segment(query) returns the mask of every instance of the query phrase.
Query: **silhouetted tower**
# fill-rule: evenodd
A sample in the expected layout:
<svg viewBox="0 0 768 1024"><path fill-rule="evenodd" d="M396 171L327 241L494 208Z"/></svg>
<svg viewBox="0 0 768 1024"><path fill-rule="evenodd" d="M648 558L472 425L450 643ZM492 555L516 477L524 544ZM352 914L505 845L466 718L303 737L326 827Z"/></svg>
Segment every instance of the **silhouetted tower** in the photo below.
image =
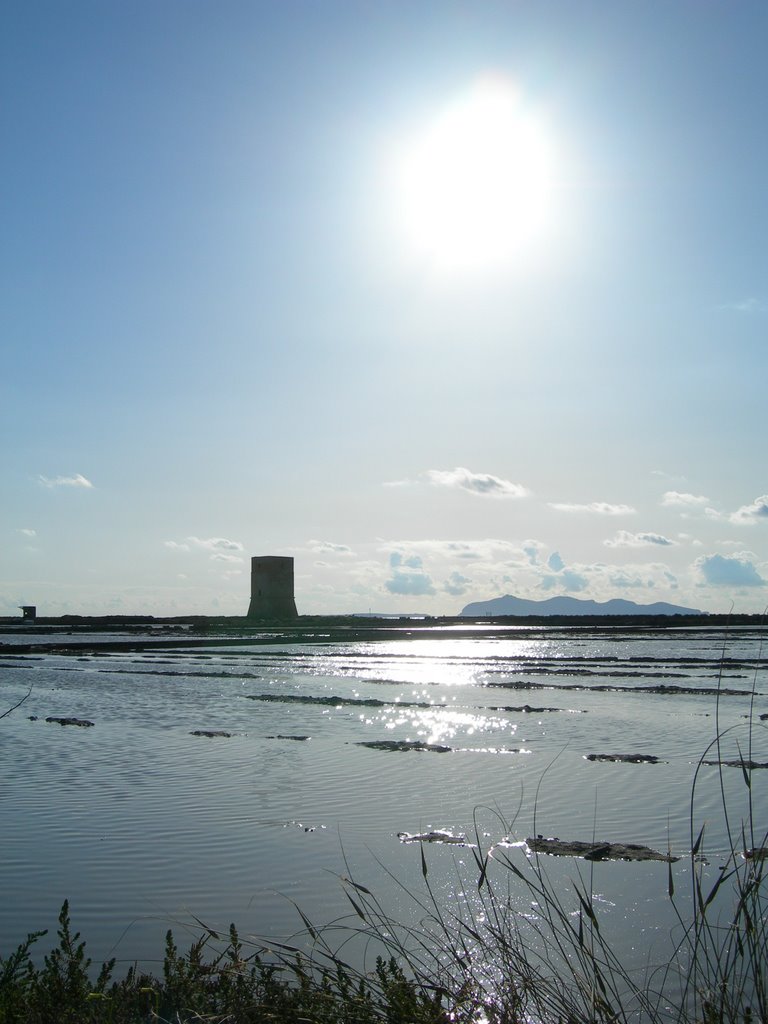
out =
<svg viewBox="0 0 768 1024"><path fill-rule="evenodd" d="M251 564L251 596L248 614L248 618L292 619L297 617L297 612L294 595L294 561L293 557L272 556L252 557Z"/></svg>

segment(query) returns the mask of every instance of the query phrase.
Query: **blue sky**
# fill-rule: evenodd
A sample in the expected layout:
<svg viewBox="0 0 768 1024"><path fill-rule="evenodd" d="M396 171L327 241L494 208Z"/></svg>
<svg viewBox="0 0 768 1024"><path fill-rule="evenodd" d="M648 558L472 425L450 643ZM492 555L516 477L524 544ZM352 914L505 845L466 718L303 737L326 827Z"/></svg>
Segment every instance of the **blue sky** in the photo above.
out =
<svg viewBox="0 0 768 1024"><path fill-rule="evenodd" d="M666 601L711 611L762 611L768 602L768 463L765 436L768 307L765 97L768 8L764 3L450 2L42 2L11 0L0 17L3 152L0 407L4 440L0 466L0 615L32 602L42 613L244 614L250 555L293 554L301 612L399 611L454 614L467 602L501 595ZM411 207L403 201L403 166L460 109L467 114L440 160L429 163ZM546 141L547 171L525 178L531 145L517 142L509 167L493 147L524 120ZM487 144L465 134L488 82L508 100ZM544 176L546 217L522 231ZM499 164L506 187L499 195L486 171ZM460 233L476 214L484 231Z"/></svg>

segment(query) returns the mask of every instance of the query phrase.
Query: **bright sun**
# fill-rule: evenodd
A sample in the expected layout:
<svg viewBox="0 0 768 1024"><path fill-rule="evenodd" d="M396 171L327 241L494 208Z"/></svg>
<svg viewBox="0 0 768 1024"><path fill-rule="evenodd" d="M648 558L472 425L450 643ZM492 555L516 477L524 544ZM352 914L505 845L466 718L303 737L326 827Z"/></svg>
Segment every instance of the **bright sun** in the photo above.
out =
<svg viewBox="0 0 768 1024"><path fill-rule="evenodd" d="M542 122L523 106L518 91L504 79L482 81L449 106L403 148L395 170L399 212L412 248L436 268L450 270L489 269L525 255L543 237L553 218L553 147Z"/></svg>

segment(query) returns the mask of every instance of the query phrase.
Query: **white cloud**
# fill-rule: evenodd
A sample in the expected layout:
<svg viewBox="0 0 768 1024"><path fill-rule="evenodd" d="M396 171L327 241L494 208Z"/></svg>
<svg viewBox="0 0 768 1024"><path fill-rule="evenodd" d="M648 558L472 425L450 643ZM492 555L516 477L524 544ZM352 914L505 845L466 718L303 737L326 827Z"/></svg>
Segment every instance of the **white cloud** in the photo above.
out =
<svg viewBox="0 0 768 1024"><path fill-rule="evenodd" d="M205 539L191 536L180 542L172 540L164 540L164 546L174 552L188 552L196 550L209 552L210 561L233 563L243 563L244 559L239 553L244 551L243 545L239 542L224 538L214 537Z"/></svg>
<svg viewBox="0 0 768 1024"><path fill-rule="evenodd" d="M392 577L385 582L385 587L388 592L393 594L415 596L433 595L436 591L429 575L419 570L407 571L395 568Z"/></svg>
<svg viewBox="0 0 768 1024"><path fill-rule="evenodd" d="M568 592L580 592L585 590L589 585L589 580L582 574L569 569L565 569L555 574L542 576L541 581L541 587L545 590L559 589Z"/></svg>
<svg viewBox="0 0 768 1024"><path fill-rule="evenodd" d="M768 582L760 576L752 562L742 555L729 557L717 554L709 556L703 556L694 563L694 567L699 571L705 583L716 586L755 587L765 586Z"/></svg>
<svg viewBox="0 0 768 1024"><path fill-rule="evenodd" d="M202 549L214 551L220 550L231 551L244 551L244 546L239 542L224 538L215 537L204 539L192 536L185 539L191 544Z"/></svg>
<svg viewBox="0 0 768 1024"><path fill-rule="evenodd" d="M425 557L466 561L486 561L513 560L533 564L531 555L537 550L542 550L545 546L538 541L526 540L522 544L500 539L488 538L477 540L446 540L426 539L416 540L382 541L379 548L383 552L400 551L421 552Z"/></svg>
<svg viewBox="0 0 768 1024"><path fill-rule="evenodd" d="M708 505L710 499L706 496L674 491L666 491L662 497L661 505L671 507L682 507L690 509Z"/></svg>
<svg viewBox="0 0 768 1024"><path fill-rule="evenodd" d="M354 554L351 548L346 545L335 543L329 541L311 540L307 544L310 550L319 553L333 554L350 556Z"/></svg>
<svg viewBox="0 0 768 1024"><path fill-rule="evenodd" d="M490 474L476 473L464 467L457 467L452 470L428 470L424 475L430 485L435 486L465 490L476 496L505 499L525 497L530 493L524 486Z"/></svg>
<svg viewBox="0 0 768 1024"><path fill-rule="evenodd" d="M188 552L190 550L190 546L185 543L179 543L172 540L168 540L164 542L164 546L171 550Z"/></svg>
<svg viewBox="0 0 768 1024"><path fill-rule="evenodd" d="M545 545L538 541L534 540L525 540L522 545L522 551L527 557L531 565L535 565L538 563L539 557L545 548Z"/></svg>
<svg viewBox="0 0 768 1024"><path fill-rule="evenodd" d="M594 599L604 601L616 596L616 590L632 589L653 591L656 601L660 592L678 589L678 582L675 576L664 563L657 562L619 566L599 562L570 565L559 572L541 572L537 582L539 587L547 591L581 593Z"/></svg>
<svg viewBox="0 0 768 1024"><path fill-rule="evenodd" d="M34 529L26 528L20 528L16 531L27 537L32 538L36 537L38 535Z"/></svg>
<svg viewBox="0 0 768 1024"><path fill-rule="evenodd" d="M403 566L414 569L422 569L422 561L421 557L417 555L413 555L406 557L400 552L395 551L391 554L389 559L391 567L396 568Z"/></svg>
<svg viewBox="0 0 768 1024"><path fill-rule="evenodd" d="M760 521L768 521L768 495L763 495L756 498L751 504L743 506L729 516L730 522L739 525L753 525Z"/></svg>
<svg viewBox="0 0 768 1024"><path fill-rule="evenodd" d="M619 530L616 534L614 538L605 540L604 545L612 548L627 547L668 546L672 546L675 542L660 534L643 532L644 533L633 533L623 530Z"/></svg>
<svg viewBox="0 0 768 1024"><path fill-rule="evenodd" d="M44 486L48 488L65 487L77 487L91 489L95 486L89 480L79 473L72 476L60 476L53 478L49 478L41 474L38 477L39 482Z"/></svg>
<svg viewBox="0 0 768 1024"><path fill-rule="evenodd" d="M567 503L548 503L549 507L561 512L572 513L586 512L609 516L630 515L636 514L636 509L630 506L623 504L614 504L600 501L596 501L587 504Z"/></svg>
<svg viewBox="0 0 768 1024"><path fill-rule="evenodd" d="M653 588L653 581L647 581L638 575L632 575L619 569L615 574L610 577L610 584L618 589L643 589L647 587Z"/></svg>
<svg viewBox="0 0 768 1024"><path fill-rule="evenodd" d="M463 594L467 591L467 585L472 581L455 570L444 583L443 590L453 596L459 596Z"/></svg>

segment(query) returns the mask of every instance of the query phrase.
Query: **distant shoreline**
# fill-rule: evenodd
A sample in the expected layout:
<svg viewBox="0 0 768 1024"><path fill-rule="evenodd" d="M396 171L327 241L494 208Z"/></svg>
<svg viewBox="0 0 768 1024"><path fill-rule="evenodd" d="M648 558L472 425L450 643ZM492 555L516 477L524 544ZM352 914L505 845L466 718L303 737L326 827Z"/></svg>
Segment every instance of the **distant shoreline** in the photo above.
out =
<svg viewBox="0 0 768 1024"><path fill-rule="evenodd" d="M256 642L253 632L267 633L260 642L272 642L276 633L281 640L292 642L319 642L318 631L323 631L322 641L382 639L393 634L438 639L442 636L477 636L479 632L512 627L537 629L609 629L619 631L692 629L767 628L768 622L764 614L742 614L652 615L632 614L628 615L522 616L475 617L443 616L371 616L367 615L303 616L287 621L249 619L243 616L182 616L164 617L134 615L84 616L77 615L39 616L33 624L14 617L0 617L0 647L4 646L1 638L6 633L60 636L70 634L112 632L145 633L148 629L157 635L150 643L166 642L175 645L188 645L190 641L205 642ZM447 634L437 631L436 626L451 630ZM227 640L216 636L227 633Z"/></svg>

